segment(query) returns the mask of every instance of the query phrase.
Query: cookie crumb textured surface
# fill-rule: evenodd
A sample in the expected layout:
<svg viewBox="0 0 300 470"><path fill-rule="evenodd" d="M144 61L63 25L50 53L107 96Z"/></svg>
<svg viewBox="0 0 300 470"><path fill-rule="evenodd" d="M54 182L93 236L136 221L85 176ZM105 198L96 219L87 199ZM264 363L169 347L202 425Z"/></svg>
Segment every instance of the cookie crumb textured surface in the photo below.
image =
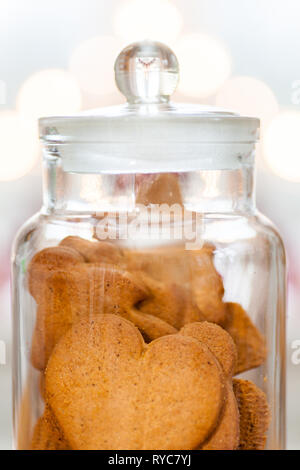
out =
<svg viewBox="0 0 300 470"><path fill-rule="evenodd" d="M31 448L37 450L100 449L133 450L146 449L227 450L264 448L269 421L268 406L264 392L250 382L233 378L235 374L260 366L266 358L265 339L240 304L223 302L224 290L222 278L214 266L214 245L206 244L200 249L188 253L181 245L163 249L135 250L123 249L116 243L82 239L75 235L62 240L58 246L43 249L32 258L27 271L27 284L29 292L36 304L36 317L31 346L31 361L33 368L39 371L39 395L45 409L34 425Z"/></svg>

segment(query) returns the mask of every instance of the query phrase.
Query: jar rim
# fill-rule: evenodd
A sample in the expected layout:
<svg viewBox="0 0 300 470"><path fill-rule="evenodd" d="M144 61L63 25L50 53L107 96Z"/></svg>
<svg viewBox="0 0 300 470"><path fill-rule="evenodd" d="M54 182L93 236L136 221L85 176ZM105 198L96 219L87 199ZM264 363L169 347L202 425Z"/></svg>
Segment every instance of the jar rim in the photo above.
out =
<svg viewBox="0 0 300 470"><path fill-rule="evenodd" d="M44 117L39 120L40 139L44 142L69 143L96 143L131 143L138 142L150 146L152 142L183 143L214 143L257 142L259 138L259 132L260 122L258 118L244 116L222 109L199 105L164 103L165 104L133 105L122 105L85 112L71 116Z"/></svg>

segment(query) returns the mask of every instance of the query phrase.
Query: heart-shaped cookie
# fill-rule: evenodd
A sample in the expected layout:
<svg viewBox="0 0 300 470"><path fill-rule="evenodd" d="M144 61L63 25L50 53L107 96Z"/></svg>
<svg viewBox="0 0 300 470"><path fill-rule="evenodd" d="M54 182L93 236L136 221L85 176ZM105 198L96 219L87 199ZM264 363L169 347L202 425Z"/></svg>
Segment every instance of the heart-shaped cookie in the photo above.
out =
<svg viewBox="0 0 300 470"><path fill-rule="evenodd" d="M207 346L193 338L179 334L162 337L146 346L138 329L130 322L118 316L107 314L80 321L71 328L56 346L49 361L46 372L46 398L53 410L63 432L72 448L77 449L119 450L150 449L197 449L216 426L224 399L224 381L221 366Z"/></svg>
<svg viewBox="0 0 300 470"><path fill-rule="evenodd" d="M224 372L226 386L226 390L223 408L216 427L212 434L201 447L202 450L234 450L238 447L239 441L239 413L237 403L233 389L232 380L232 376L234 372L237 356L236 349L233 341L229 334L222 328L215 324L207 322L187 324L180 332L180 334L191 336L207 346L218 360Z"/></svg>

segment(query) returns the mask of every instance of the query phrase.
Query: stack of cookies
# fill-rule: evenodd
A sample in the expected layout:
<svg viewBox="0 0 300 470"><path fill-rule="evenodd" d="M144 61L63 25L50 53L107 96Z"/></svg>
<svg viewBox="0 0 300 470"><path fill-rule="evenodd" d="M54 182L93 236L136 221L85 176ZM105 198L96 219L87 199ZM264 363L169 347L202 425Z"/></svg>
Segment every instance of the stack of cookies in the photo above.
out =
<svg viewBox="0 0 300 470"><path fill-rule="evenodd" d="M123 450L264 449L269 421L269 409L264 392L252 382L234 378L238 374L259 366L264 362L266 354L264 338L239 304L223 302L224 291L222 279L214 265L214 246L205 244L201 250L186 251L183 247L162 248L146 251L123 250L115 243L85 240L78 237L68 237L57 246L44 249L35 255L28 266L27 276L28 288L37 305L36 321L31 348L31 363L41 373L41 392L44 402L44 412L35 425L30 448L41 450L95 449Z"/></svg>

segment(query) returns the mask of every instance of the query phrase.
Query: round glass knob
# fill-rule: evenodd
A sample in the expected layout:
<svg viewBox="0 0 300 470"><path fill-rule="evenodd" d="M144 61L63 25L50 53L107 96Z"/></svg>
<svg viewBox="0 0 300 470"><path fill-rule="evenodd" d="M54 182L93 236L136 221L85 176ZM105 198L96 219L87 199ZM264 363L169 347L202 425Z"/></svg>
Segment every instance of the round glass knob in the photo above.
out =
<svg viewBox="0 0 300 470"><path fill-rule="evenodd" d="M117 85L122 94L126 96L128 103L160 103L167 102L170 96L176 89L179 79L179 67L177 58L171 49L162 43L147 40L145 41L134 43L123 49L117 58L115 64L115 76Z"/></svg>

